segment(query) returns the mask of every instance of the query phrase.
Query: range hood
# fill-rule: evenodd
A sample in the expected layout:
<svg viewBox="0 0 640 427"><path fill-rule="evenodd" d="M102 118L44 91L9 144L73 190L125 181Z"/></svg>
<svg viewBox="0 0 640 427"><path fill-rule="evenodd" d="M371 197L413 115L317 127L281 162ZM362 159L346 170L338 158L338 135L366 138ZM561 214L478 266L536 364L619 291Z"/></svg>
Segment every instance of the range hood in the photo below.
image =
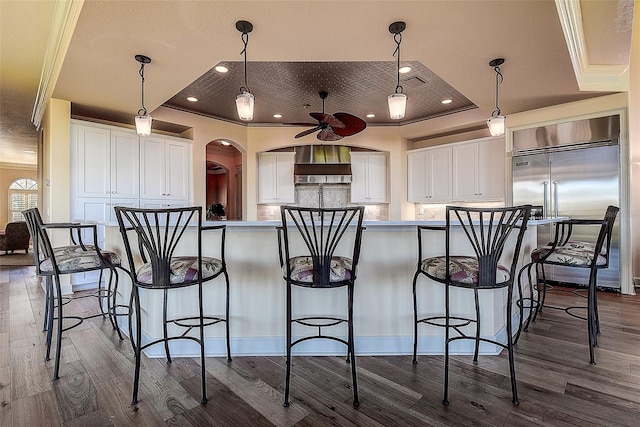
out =
<svg viewBox="0 0 640 427"><path fill-rule="evenodd" d="M295 148L295 156L294 173L295 183L351 183L351 178L350 149L348 146L336 145L304 145Z"/></svg>

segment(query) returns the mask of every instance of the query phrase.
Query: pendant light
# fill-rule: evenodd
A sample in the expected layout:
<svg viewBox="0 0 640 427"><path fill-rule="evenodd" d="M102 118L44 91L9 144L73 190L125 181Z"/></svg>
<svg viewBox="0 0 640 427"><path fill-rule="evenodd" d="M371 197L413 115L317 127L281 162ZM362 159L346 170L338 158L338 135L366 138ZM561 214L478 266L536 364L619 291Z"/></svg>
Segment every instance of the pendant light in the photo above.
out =
<svg viewBox="0 0 640 427"><path fill-rule="evenodd" d="M142 55L135 55L135 58L141 65L139 72L141 79L141 101L142 107L138 111L135 117L136 131L139 136L148 136L151 134L152 116L148 113L144 104L144 85L145 81L144 74L144 69L145 65L151 63L151 59L149 57Z"/></svg>
<svg viewBox="0 0 640 427"><path fill-rule="evenodd" d="M504 80L499 67L505 62L504 58L497 58L489 62L489 65L494 68L496 74L495 99L495 108L487 122L491 136L502 136L505 132L505 116L501 114L501 111L499 107L499 87Z"/></svg>
<svg viewBox="0 0 640 427"><path fill-rule="evenodd" d="M244 121L251 121L253 118L254 105L255 101L254 95L250 92L247 81L247 63L246 54L249 35L253 28L253 25L247 21L240 20L236 22L236 29L242 33L241 37L244 45L244 47L241 53L244 57L244 85L240 89L241 93L236 96L236 106L239 118Z"/></svg>
<svg viewBox="0 0 640 427"><path fill-rule="evenodd" d="M394 120L398 120L404 118L406 110L406 106L407 96L403 93L403 89L400 83L400 46L402 39L402 31L404 31L406 27L405 22L398 21L393 23L389 26L389 30L394 36L394 40L397 46L393 56L397 56L397 84L394 93L388 97L388 103L390 118Z"/></svg>

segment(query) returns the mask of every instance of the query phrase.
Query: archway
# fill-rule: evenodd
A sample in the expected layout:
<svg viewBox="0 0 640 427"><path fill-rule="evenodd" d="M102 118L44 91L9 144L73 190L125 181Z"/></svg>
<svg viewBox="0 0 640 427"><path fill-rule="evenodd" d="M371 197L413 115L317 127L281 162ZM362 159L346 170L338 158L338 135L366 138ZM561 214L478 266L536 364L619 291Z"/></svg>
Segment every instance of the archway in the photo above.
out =
<svg viewBox="0 0 640 427"><path fill-rule="evenodd" d="M210 212L215 215L208 214L208 219L242 220L242 153L225 140L214 140L207 145L206 150L206 180L206 202L208 212L213 205L215 212ZM221 207L224 211L224 217L222 213Z"/></svg>

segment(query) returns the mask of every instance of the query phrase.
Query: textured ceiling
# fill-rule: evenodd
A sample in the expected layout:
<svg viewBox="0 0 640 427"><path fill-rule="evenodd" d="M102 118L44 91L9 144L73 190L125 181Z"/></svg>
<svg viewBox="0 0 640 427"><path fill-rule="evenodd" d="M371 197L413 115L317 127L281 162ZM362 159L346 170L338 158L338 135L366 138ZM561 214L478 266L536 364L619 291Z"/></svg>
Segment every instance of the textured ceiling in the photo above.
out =
<svg viewBox="0 0 640 427"><path fill-rule="evenodd" d="M401 75L401 84L408 99L406 117L401 121L389 119L387 96L394 92L397 81L397 62L252 62L247 63L248 86L256 99L253 123L312 123L308 112L322 112L322 101L318 94L321 89L330 93L325 102L326 113L345 112L356 115L370 124L403 124L476 108L474 104L419 62L402 62L401 66L410 66L412 71ZM225 74L211 69L166 102L165 106L198 113L230 121L240 122L236 113L235 98L244 84L244 62L226 62L221 64L230 70ZM197 97L197 102L189 102L186 97ZM451 99L451 104L441 104L443 99ZM274 118L273 114L281 114L283 118ZM374 118L367 118L366 114L375 114Z"/></svg>

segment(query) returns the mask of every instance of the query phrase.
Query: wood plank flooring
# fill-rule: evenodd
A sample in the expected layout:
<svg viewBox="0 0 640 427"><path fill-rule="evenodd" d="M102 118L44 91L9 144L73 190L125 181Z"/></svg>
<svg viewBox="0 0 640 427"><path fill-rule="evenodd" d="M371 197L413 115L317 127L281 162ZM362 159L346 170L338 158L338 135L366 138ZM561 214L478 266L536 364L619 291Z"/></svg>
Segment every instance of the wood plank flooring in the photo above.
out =
<svg viewBox="0 0 640 427"><path fill-rule="evenodd" d="M44 362L44 335L41 330L44 295L32 267L0 267L0 426L301 426L574 426L640 426L640 297L599 293L600 314L602 334L596 351L597 365L588 364L587 331L586 322L568 316L560 310L547 309L521 338L516 349L516 367L520 405L512 405L507 355L481 357L477 365L468 356L452 358L450 381L450 406L442 406L443 356L420 356L418 365L412 365L410 356L357 357L361 407L353 409L350 370L343 357L294 357L290 408L283 407L285 357L237 357L229 364L225 358L207 358L207 382L209 403L200 405L199 359L178 358L169 366L164 359L143 359L139 404L130 407L133 373L133 355L129 340L120 341L107 320L93 319L64 334L60 379L51 381L53 362ZM555 305L584 304L584 299L571 292L557 291L548 295L548 303ZM87 311L86 303L69 309Z"/></svg>

